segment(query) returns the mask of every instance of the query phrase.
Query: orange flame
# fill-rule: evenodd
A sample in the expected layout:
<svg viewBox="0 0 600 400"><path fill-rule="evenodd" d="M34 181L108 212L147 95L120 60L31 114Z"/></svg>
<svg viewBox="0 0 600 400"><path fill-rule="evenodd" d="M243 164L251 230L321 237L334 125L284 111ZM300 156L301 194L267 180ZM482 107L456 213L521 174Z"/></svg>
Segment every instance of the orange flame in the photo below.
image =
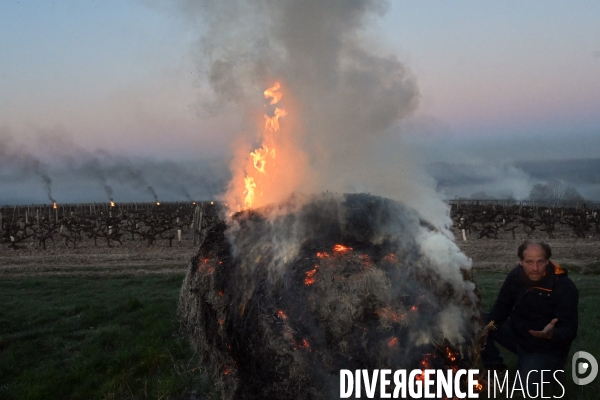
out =
<svg viewBox="0 0 600 400"><path fill-rule="evenodd" d="M110 203L110 207L115 207L115 202L111 200Z"/></svg>
<svg viewBox="0 0 600 400"><path fill-rule="evenodd" d="M296 190L301 187L303 191L310 190L311 186L315 185L315 180L310 178L307 173L310 169L308 156L298 147L298 140L291 134L296 132L291 123L284 125L281 120L289 113L280 103L283 97L282 86L279 82L275 82L273 86L264 91L266 112L262 113L264 124L259 128L258 145L251 147L244 146L244 141L238 141L239 145L231 165L232 179L224 196L223 201L231 212L240 211L259 207L286 199Z"/></svg>
<svg viewBox="0 0 600 400"><path fill-rule="evenodd" d="M388 347L394 347L398 345L398 338L396 337L392 337L392 338L388 343Z"/></svg>
<svg viewBox="0 0 600 400"><path fill-rule="evenodd" d="M330 257L329 253L325 252L317 252L316 255L318 258L328 258Z"/></svg>
<svg viewBox="0 0 600 400"><path fill-rule="evenodd" d="M276 154L275 149L270 149L264 145L262 148L257 149L253 152L250 153L251 158L252 158L255 169L265 175L265 167L267 162L266 158L270 155L274 159Z"/></svg>
<svg viewBox="0 0 600 400"><path fill-rule="evenodd" d="M53 209L57 209L57 204L55 201L53 204Z"/></svg>
<svg viewBox="0 0 600 400"><path fill-rule="evenodd" d="M265 120L265 131L270 132L277 132L280 130L279 119L287 115L287 111L284 110L276 107L274 111L274 114L272 118L267 115L264 116Z"/></svg>
<svg viewBox="0 0 600 400"><path fill-rule="evenodd" d="M272 98L270 105L273 105L278 103L282 96L282 94L278 91L281 87L279 82L275 82L273 87L269 88L264 91L264 95L265 99Z"/></svg>
<svg viewBox="0 0 600 400"><path fill-rule="evenodd" d="M249 165L245 168L244 185L243 195L244 195L243 205L238 205L239 210L252 208L256 205L257 195L257 189L260 189L259 198L263 195L263 188L265 180L265 175L269 175L267 168L268 165L274 165L269 160L274 161L277 153L275 147L275 135L280 129L279 119L288 114L284 109L277 107L273 111L273 116L264 115L265 122L262 145L250 153L249 161L251 161L251 166ZM266 99L271 98L271 105L277 104L283 96L279 90L281 86L279 82L275 82L274 86L264 91L264 95Z"/></svg>
<svg viewBox="0 0 600 400"><path fill-rule="evenodd" d="M253 177L247 176L244 178L245 188L244 194L246 195L244 199L244 208L250 208L252 205L254 201L255 195L255 189L257 186L255 181Z"/></svg>

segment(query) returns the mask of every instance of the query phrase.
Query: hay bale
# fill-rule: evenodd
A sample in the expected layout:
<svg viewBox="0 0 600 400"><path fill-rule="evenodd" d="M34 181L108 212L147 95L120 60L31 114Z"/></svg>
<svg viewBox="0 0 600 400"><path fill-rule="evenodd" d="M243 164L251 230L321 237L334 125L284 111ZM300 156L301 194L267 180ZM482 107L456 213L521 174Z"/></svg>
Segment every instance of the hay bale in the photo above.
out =
<svg viewBox="0 0 600 400"><path fill-rule="evenodd" d="M324 399L339 396L339 369L360 369L469 368L477 361L478 337L481 322L478 297L468 274L469 262L448 239L421 221L415 212L393 201L369 195L323 195L301 203L291 201L286 210L274 209L239 213L227 222L221 219L206 228L199 252L191 261L181 290L178 313L182 327L224 399Z"/></svg>

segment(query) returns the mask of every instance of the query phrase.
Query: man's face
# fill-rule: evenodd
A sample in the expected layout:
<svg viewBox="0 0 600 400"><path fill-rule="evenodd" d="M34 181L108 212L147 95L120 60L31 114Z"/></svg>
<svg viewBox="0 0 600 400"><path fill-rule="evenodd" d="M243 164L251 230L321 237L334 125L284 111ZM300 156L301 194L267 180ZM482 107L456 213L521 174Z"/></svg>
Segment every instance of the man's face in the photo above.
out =
<svg viewBox="0 0 600 400"><path fill-rule="evenodd" d="M545 275L546 271L546 267L550 261L546 257L545 252L541 246L537 245L530 245L524 250L523 255L523 260L519 260L522 266L526 275L533 281L538 281L542 279Z"/></svg>

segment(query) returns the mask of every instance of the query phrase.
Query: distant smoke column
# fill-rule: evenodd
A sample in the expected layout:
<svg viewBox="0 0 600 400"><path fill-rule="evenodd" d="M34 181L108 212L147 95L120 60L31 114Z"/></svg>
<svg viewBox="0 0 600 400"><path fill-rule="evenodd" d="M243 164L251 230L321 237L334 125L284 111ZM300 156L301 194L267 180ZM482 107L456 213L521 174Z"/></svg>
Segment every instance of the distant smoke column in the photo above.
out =
<svg viewBox="0 0 600 400"><path fill-rule="evenodd" d="M107 195L110 200L113 201L113 189L107 184L105 184L104 188Z"/></svg>
<svg viewBox="0 0 600 400"><path fill-rule="evenodd" d="M43 180L47 194L48 198L52 203L56 202L52 195L52 189L51 187L52 181L46 172L43 171L40 161L36 159L31 158L33 172L37 175Z"/></svg>
<svg viewBox="0 0 600 400"><path fill-rule="evenodd" d="M158 201L158 198L155 191L152 187L153 186L148 186L147 188L149 192L153 195L155 201Z"/></svg>
<svg viewBox="0 0 600 400"><path fill-rule="evenodd" d="M52 190L51 186L52 180L45 174L41 174L43 175L40 175L44 181L47 194L49 200L53 203L55 202L55 200L52 195Z"/></svg>
<svg viewBox="0 0 600 400"><path fill-rule="evenodd" d="M139 191L145 193L150 193L156 202L158 198L155 191L153 188L138 169L132 166L130 161L119 159L108 171L109 176L121 183L127 184Z"/></svg>

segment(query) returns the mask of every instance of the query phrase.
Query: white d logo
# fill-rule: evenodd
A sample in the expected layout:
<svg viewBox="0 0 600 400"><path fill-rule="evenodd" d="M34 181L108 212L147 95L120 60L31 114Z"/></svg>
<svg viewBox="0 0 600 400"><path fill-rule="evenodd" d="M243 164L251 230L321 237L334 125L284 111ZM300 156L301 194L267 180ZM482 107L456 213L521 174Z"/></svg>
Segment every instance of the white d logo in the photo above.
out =
<svg viewBox="0 0 600 400"><path fill-rule="evenodd" d="M598 365L597 361L594 356L587 352L583 351L578 351L573 355L572 362L572 377L575 384L580 385L586 385L592 382L596 377L598 373ZM591 365L591 370L589 374L586 378L580 378L576 375L586 373L590 368ZM577 361L582 358L588 362L582 362L577 365Z"/></svg>

